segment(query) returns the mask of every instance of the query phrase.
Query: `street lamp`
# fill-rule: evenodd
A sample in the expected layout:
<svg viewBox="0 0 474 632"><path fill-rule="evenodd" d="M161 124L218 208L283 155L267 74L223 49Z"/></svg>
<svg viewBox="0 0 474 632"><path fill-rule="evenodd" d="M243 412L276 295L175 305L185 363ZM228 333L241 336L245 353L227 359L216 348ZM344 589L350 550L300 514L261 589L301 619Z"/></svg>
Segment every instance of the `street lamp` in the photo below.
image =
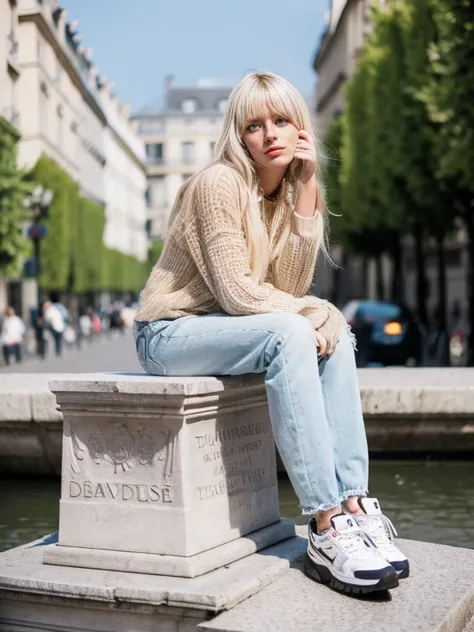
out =
<svg viewBox="0 0 474 632"><path fill-rule="evenodd" d="M40 286L40 245L47 232L47 227L41 222L48 217L49 208L53 199L53 192L38 184L28 196L24 199L24 206L31 210L31 219L32 221L27 230L27 234L33 241L35 265L35 274L37 282L37 307L39 312L41 299Z"/></svg>

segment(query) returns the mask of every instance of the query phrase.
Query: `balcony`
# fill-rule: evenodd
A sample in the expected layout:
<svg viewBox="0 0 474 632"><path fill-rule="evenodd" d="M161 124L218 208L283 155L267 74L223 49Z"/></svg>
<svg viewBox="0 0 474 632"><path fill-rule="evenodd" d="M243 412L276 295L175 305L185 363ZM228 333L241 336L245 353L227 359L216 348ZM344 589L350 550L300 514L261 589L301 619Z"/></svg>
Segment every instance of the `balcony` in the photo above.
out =
<svg viewBox="0 0 474 632"><path fill-rule="evenodd" d="M183 158L169 159L152 157L148 156L146 159L146 166L153 168L162 169L166 171L170 171L175 170L179 171L192 172L205 166L211 162L211 158L205 160L201 159L191 160L187 160Z"/></svg>
<svg viewBox="0 0 474 632"><path fill-rule="evenodd" d="M12 107L8 107L0 110L0 116L1 116L16 129L19 134L20 127L20 112L16 108Z"/></svg>
<svg viewBox="0 0 474 632"><path fill-rule="evenodd" d="M7 60L9 73L11 74L13 79L17 79L20 74L20 69L18 53L19 49L19 44L14 32L10 31L7 36Z"/></svg>

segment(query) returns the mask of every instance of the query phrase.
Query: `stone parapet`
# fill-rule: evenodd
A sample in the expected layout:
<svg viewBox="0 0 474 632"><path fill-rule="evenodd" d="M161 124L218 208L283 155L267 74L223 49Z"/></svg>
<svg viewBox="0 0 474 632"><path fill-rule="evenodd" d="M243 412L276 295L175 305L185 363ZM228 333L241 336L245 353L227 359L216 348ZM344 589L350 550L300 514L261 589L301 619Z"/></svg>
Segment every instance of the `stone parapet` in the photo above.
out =
<svg viewBox="0 0 474 632"><path fill-rule="evenodd" d="M363 407L371 453L399 453L474 452L474 369L426 368L386 368L382 369L360 369L358 373ZM62 430L62 414L58 411L54 395L49 391L48 382L65 376L31 374L0 374L0 471L27 474L60 474ZM155 378L156 385L164 378Z"/></svg>

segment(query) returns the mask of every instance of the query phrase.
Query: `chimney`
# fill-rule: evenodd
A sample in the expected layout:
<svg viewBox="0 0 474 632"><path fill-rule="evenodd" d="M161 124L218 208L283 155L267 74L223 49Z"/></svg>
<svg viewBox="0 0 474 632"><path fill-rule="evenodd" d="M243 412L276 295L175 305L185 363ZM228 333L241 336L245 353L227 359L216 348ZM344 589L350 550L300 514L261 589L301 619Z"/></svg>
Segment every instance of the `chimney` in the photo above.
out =
<svg viewBox="0 0 474 632"><path fill-rule="evenodd" d="M164 84L165 92L165 107L168 108L169 106L168 98L169 92L172 88L174 84L175 79L176 79L175 75L171 74L168 74L165 78Z"/></svg>

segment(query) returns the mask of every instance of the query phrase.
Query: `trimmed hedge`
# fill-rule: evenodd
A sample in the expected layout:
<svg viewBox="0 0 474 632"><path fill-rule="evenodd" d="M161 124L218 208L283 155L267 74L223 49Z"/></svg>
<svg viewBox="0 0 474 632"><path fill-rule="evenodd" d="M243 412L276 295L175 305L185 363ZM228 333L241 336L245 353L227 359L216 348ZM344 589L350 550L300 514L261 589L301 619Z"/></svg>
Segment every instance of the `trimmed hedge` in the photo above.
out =
<svg viewBox="0 0 474 632"><path fill-rule="evenodd" d="M22 171L17 169L17 150L19 138L18 134L4 118L0 117L0 275L12 274L16 276L18 274L21 261L28 251L28 242L23 233L23 226L27 218L27 212L23 204L24 199L31 190L25 180L25 175Z"/></svg>
<svg viewBox="0 0 474 632"><path fill-rule="evenodd" d="M41 245L41 287L48 291L70 291L81 294L92 291L137 292L143 288L149 271L148 261L140 262L136 258L105 246L103 239L105 224L105 215L103 207L80 196L77 183L51 159L42 155L30 173L31 180L53 191L54 196L46 222L48 232Z"/></svg>

